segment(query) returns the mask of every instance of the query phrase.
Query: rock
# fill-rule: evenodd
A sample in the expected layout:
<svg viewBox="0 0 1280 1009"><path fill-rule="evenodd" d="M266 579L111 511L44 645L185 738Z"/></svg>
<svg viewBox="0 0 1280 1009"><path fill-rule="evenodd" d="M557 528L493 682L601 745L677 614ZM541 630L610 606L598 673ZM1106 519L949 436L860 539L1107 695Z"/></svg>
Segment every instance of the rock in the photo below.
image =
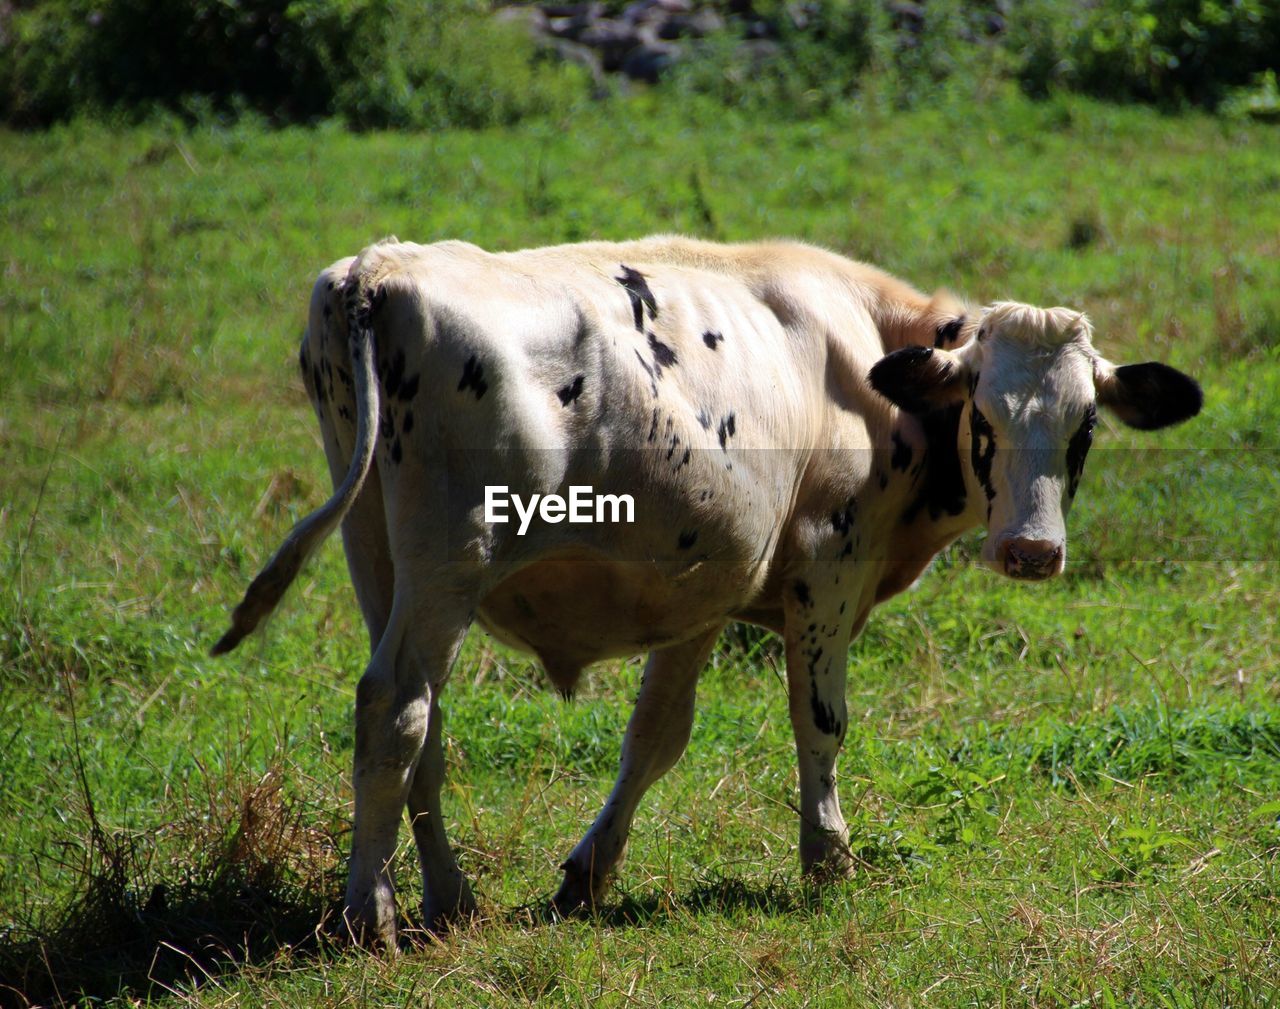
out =
<svg viewBox="0 0 1280 1009"><path fill-rule="evenodd" d="M622 22L608 19L601 19L587 29L579 36L578 41L593 48L599 53L604 69L609 72L616 72L622 69L625 58L629 52L646 41L645 36L633 26Z"/></svg>
<svg viewBox="0 0 1280 1009"><path fill-rule="evenodd" d="M624 8L619 20L638 25L648 24L655 25L659 23L672 13L686 13L693 8L689 5L685 5L683 10L674 9L662 0L636 0Z"/></svg>
<svg viewBox="0 0 1280 1009"><path fill-rule="evenodd" d="M661 23L658 29L658 38L665 40L672 40L680 38L700 38L724 30L726 23L723 17L713 8L708 7L697 11L685 14L673 14Z"/></svg>
<svg viewBox="0 0 1280 1009"><path fill-rule="evenodd" d="M681 48L673 43L654 40L642 43L627 53L622 65L622 71L628 78L655 84L663 72L681 56Z"/></svg>
<svg viewBox="0 0 1280 1009"><path fill-rule="evenodd" d="M542 12L549 18L561 18L598 17L603 13L603 4L594 0L590 2L558 3L544 3L540 5Z"/></svg>
<svg viewBox="0 0 1280 1009"><path fill-rule="evenodd" d="M520 5L512 5L498 8L493 12L494 19L500 22L521 25L537 38L547 32L547 19L543 11L536 7Z"/></svg>
<svg viewBox="0 0 1280 1009"><path fill-rule="evenodd" d="M548 31L557 37L576 39L604 15L604 3L594 2L575 5L563 5L553 9L568 12L552 14L549 9L544 8L547 18Z"/></svg>
<svg viewBox="0 0 1280 1009"><path fill-rule="evenodd" d="M922 4L903 0L894 0L887 5L893 24L895 28L917 34L924 30L926 18L925 9Z"/></svg>

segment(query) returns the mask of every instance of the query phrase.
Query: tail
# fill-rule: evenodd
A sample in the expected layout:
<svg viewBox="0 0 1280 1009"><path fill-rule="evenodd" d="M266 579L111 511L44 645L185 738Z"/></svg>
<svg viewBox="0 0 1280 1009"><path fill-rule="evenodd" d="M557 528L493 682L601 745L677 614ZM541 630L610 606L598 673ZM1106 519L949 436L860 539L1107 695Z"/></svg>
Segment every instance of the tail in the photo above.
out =
<svg viewBox="0 0 1280 1009"><path fill-rule="evenodd" d="M353 378L357 426L354 450L345 478L326 503L298 523L265 567L250 584L242 601L232 613L232 626L211 649L211 655L216 656L230 652L273 611L311 554L339 525L360 493L371 465L376 441L379 402L373 367L374 337L371 321L373 293L361 259L353 265L344 285L345 313Z"/></svg>

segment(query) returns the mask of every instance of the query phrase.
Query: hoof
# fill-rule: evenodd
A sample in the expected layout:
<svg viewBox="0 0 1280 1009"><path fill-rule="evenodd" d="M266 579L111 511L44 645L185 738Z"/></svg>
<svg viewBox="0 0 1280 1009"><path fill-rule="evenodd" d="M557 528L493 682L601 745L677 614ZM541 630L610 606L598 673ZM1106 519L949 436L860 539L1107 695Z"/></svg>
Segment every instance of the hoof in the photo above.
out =
<svg viewBox="0 0 1280 1009"><path fill-rule="evenodd" d="M365 915L354 914L350 909L345 909L343 915L346 937L353 945L367 950L393 956L398 952L398 933L394 920L389 923L380 923Z"/></svg>
<svg viewBox="0 0 1280 1009"><path fill-rule="evenodd" d="M844 881L851 877L853 870L852 863L846 859L838 860L825 860L812 864L804 869L803 874L805 881L811 885L819 887Z"/></svg>
<svg viewBox="0 0 1280 1009"><path fill-rule="evenodd" d="M564 878L556 894L551 900L549 909L552 914L561 917L581 917L593 913L596 909L599 900L607 890L608 884L607 880L594 877L590 870L583 870L570 859L560 866L564 873Z"/></svg>
<svg viewBox="0 0 1280 1009"><path fill-rule="evenodd" d="M826 832L821 835L807 838L800 848L803 874L807 881L817 884L836 882L848 878L853 872L855 859L844 837L834 832Z"/></svg>
<svg viewBox="0 0 1280 1009"><path fill-rule="evenodd" d="M349 887L342 916L347 936L353 944L371 950L383 950L393 955L398 948L398 914L394 891L389 885L376 884L368 889Z"/></svg>
<svg viewBox="0 0 1280 1009"><path fill-rule="evenodd" d="M426 931L436 936L441 936L455 929L467 926L479 917L477 905L468 887L464 889L456 901L448 904L428 904L424 902L423 909L423 925Z"/></svg>

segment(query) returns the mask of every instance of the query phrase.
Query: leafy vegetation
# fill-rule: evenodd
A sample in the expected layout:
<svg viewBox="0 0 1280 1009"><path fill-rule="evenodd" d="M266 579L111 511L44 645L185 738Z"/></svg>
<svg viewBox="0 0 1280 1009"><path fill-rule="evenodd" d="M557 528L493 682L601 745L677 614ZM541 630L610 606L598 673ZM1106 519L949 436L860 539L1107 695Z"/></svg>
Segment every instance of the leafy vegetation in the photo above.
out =
<svg viewBox="0 0 1280 1009"><path fill-rule="evenodd" d="M1280 976L1280 759L1275 627L1280 346L1280 145L1273 127L1063 97L1033 103L999 87L983 106L951 99L896 113L872 103L803 121L645 95L511 128L424 135L154 121L128 130L78 119L45 133L0 134L0 543L0 1002L51 1004L303 1005L749 1004L760 1006L1273 1005ZM776 654L766 638L736 632L704 675L691 750L644 802L616 891L597 918L565 923L541 917L557 868L606 794L640 669L634 660L601 666L572 706L552 695L532 662L472 635L446 694L449 826L486 918L438 943L423 935L393 964L336 947L322 923L339 901L349 825L353 687L367 652L339 548L330 543L264 636L230 661L204 658L233 601L291 523L324 498L329 479L293 361L311 280L322 266L389 232L424 242L451 236L498 248L664 230L739 240L789 233L877 262L927 289L943 284L979 303L1005 297L1087 308L1113 360L1162 359L1203 378L1207 410L1186 428L1143 436L1104 423L1074 513L1067 576L1039 587L1006 583L975 566L972 538L943 556L917 588L880 608L850 653L851 730L840 769L857 875L816 892L800 882L795 847L794 758ZM407 848L398 869L411 922L417 886Z"/></svg>
<svg viewBox="0 0 1280 1009"><path fill-rule="evenodd" d="M770 56L738 43L735 27L695 49L695 58L677 64L673 79L676 90L713 95L724 102L772 109L784 104L796 114L818 114L859 95L910 107L954 91L982 101L1001 81L1016 81L1026 94L1042 98L1058 90L1077 91L1113 100L1214 108L1225 104L1236 114L1274 115L1274 76L1280 44L1280 14L1274 5L1258 2L1219 3L1196 0L1107 0L1083 5L1040 0L1007 5L974 0L932 0L918 5L857 3L850 0L822 0L802 5L759 0L752 10L776 28L777 50Z"/></svg>
<svg viewBox="0 0 1280 1009"><path fill-rule="evenodd" d="M396 0L206 0L177 4L159 0L55 0L10 14L11 56L0 71L0 118L17 126L42 125L79 113L116 114L135 119L166 111L192 119L227 118L250 112L281 123L337 116L355 128L411 127L421 129L494 125L562 111L585 91L577 68L537 59L532 40L521 27L490 18L488 5L478 0L435 0L430 4Z"/></svg>
<svg viewBox="0 0 1280 1009"><path fill-rule="evenodd" d="M162 112L198 122L253 114L281 124L336 117L356 129L480 127L563 113L603 89L576 61L561 62L552 45L539 45L521 18L495 18L488 0L200 0L176 5L165 0L46 0L1 10L0 120L19 127L41 126L85 113L138 120ZM1037 98L1065 88L1117 100L1223 108L1241 115L1277 115L1274 75L1280 50L1280 7L1262 0L1106 0L1084 5L1037 0L1011 5L982 0L932 0L919 4L866 3L850 0L715 2L704 5L724 12L718 32L685 45L660 90L673 98L693 94L757 110L786 107L790 116L820 116L855 98L911 107L952 91L984 100L1001 82L1014 81ZM610 2L604 10L617 15L627 4Z"/></svg>

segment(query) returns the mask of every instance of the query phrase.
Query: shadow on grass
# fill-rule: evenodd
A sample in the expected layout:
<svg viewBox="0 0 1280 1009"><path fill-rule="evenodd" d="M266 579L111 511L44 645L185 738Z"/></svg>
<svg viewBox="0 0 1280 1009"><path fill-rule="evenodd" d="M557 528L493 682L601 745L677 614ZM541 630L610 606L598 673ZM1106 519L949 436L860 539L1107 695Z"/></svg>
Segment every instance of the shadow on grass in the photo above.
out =
<svg viewBox="0 0 1280 1009"><path fill-rule="evenodd" d="M141 907L125 893L120 901L98 891L68 907L54 927L36 932L22 927L0 935L0 1005L23 1007L34 1005L73 1005L130 996L145 998L207 983L249 964L266 963L284 952L307 954L329 941L323 923L334 920L334 910L306 900L281 900L280 895L245 887L224 893L192 892L171 894L158 884Z"/></svg>
<svg viewBox="0 0 1280 1009"><path fill-rule="evenodd" d="M206 983L246 964L265 962L286 951L318 950L340 920L340 906L325 897L338 892L340 842L333 827L319 826L309 805L284 789L289 769L277 765L249 778L231 769L223 777L206 778L186 796L179 816L146 831L107 829L98 818L76 747L74 765L82 786L83 832L59 842L57 859L63 872L78 882L73 895L59 907L40 906L7 916L12 923L0 930L0 1006L68 1005L128 996L142 997ZM40 862L33 856L28 894L41 894Z"/></svg>
<svg viewBox="0 0 1280 1009"><path fill-rule="evenodd" d="M50 1005L60 1006L125 997L145 998L214 982L246 966L264 964L284 954L306 958L338 945L340 904L236 880L221 889L191 888L179 893L157 884L140 904L122 872L95 877L87 893L62 912L57 923L37 934L19 929L0 935L0 1005L21 1007ZM681 917L742 912L777 916L810 911L820 902L815 890L774 881L762 884L731 878L719 878L701 883L682 895L658 888L570 918L609 928L660 925ZM545 906L514 908L498 916L504 924L517 927L554 927L565 920Z"/></svg>
<svg viewBox="0 0 1280 1009"><path fill-rule="evenodd" d="M662 889L653 889L641 894L626 894L616 899L611 898L594 909L582 908L564 915L553 909L549 902L515 908L502 915L500 920L509 925L552 925L564 921L585 921L608 928L623 928L646 925L661 925L674 919L713 914L731 915L737 911L774 916L811 912L821 905L821 889L810 885L797 886L778 879L761 884L731 877L718 877L698 884L684 894Z"/></svg>

